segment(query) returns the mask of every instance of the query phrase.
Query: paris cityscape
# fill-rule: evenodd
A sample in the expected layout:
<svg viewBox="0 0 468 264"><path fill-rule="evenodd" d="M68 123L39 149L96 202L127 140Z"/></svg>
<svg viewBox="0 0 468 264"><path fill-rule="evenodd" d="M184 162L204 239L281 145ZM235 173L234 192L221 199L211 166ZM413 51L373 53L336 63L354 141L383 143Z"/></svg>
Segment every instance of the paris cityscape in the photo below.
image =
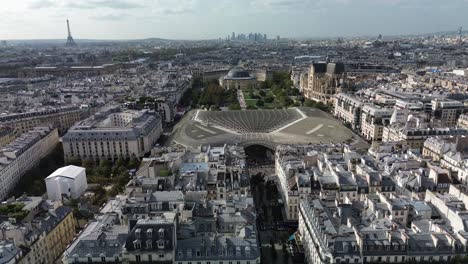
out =
<svg viewBox="0 0 468 264"><path fill-rule="evenodd" d="M468 41L467 1L331 0L241 0L237 1L193 0L167 1L127 0L25 0L1 4L0 41L0 264L98 263L229 264L468 263Z"/></svg>

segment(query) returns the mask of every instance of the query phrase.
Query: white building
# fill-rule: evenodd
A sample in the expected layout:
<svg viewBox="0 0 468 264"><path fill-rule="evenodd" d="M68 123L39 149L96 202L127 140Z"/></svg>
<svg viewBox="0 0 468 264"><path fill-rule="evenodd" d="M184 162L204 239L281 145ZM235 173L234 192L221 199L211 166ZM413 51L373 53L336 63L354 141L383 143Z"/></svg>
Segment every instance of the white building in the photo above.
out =
<svg viewBox="0 0 468 264"><path fill-rule="evenodd" d="M87 184L85 168L71 165L58 169L50 175L45 179L48 197L49 199L54 200L62 200L63 196L75 199L79 197L85 192L87 188Z"/></svg>

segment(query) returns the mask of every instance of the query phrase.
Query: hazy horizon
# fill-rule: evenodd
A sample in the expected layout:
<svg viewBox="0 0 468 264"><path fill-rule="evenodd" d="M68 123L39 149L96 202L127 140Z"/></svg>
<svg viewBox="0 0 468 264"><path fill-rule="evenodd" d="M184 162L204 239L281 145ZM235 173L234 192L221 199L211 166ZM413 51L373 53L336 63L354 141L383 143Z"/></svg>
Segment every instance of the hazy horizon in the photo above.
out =
<svg viewBox="0 0 468 264"><path fill-rule="evenodd" d="M24 0L0 5L1 18L0 40L57 40L66 38L66 18L70 19L72 34L75 39L104 40L134 40L152 38L179 40L204 40L224 38L233 32L240 33L259 32L273 38L277 35L288 38L322 38L371 36L380 34L388 36L422 34L444 31L455 31L467 22L464 18L468 9L468 0L453 0L449 2L433 0L176 0L84 0L80 1L64 0Z"/></svg>

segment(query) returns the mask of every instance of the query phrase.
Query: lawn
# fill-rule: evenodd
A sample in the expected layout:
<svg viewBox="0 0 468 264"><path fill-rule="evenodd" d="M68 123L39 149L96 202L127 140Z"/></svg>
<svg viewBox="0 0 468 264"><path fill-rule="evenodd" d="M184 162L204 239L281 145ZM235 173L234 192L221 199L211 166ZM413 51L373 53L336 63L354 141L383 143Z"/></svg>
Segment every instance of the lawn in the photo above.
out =
<svg viewBox="0 0 468 264"><path fill-rule="evenodd" d="M257 107L256 104L258 100L259 99L245 99L246 105L249 106L253 107Z"/></svg>

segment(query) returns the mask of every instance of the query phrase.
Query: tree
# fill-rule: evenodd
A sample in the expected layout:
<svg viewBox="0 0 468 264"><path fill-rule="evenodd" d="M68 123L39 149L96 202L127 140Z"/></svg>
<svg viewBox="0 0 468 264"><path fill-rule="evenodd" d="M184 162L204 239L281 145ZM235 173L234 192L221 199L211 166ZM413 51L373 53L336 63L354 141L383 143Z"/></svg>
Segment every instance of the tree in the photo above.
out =
<svg viewBox="0 0 468 264"><path fill-rule="evenodd" d="M275 98L271 96L267 96L269 97L264 98L265 103L271 103L269 104L273 103L274 99Z"/></svg>
<svg viewBox="0 0 468 264"><path fill-rule="evenodd" d="M288 107L294 102L287 96L280 96L278 99L279 104L283 107Z"/></svg>
<svg viewBox="0 0 468 264"><path fill-rule="evenodd" d="M266 96L266 92L264 90L260 90L259 93L259 94L261 97L265 97Z"/></svg>
<svg viewBox="0 0 468 264"><path fill-rule="evenodd" d="M214 83L210 83L200 96L199 105L205 105L210 106L215 105L213 106L219 107L222 101L223 93L223 89L218 85Z"/></svg>
<svg viewBox="0 0 468 264"><path fill-rule="evenodd" d="M66 163L68 165L70 165L81 166L82 164L81 160L75 157L72 157L68 159Z"/></svg>
<svg viewBox="0 0 468 264"><path fill-rule="evenodd" d="M95 162L93 160L89 159L85 159L83 160L82 161L82 167L86 168L87 172L89 170L92 170L95 164Z"/></svg>
<svg viewBox="0 0 468 264"><path fill-rule="evenodd" d="M300 93L299 89L295 88L292 88L291 91L290 95L295 96L301 95L300 94Z"/></svg>
<svg viewBox="0 0 468 264"><path fill-rule="evenodd" d="M109 177L111 173L111 165L109 161L105 159L101 159L103 160L100 160L99 165L96 169L95 172L99 175L97 176Z"/></svg>
<svg viewBox="0 0 468 264"><path fill-rule="evenodd" d="M229 105L229 110L241 110L240 104L238 103L234 103Z"/></svg>
<svg viewBox="0 0 468 264"><path fill-rule="evenodd" d="M127 168L130 169L136 169L138 168L140 164L140 160L137 157L133 156L132 156L128 163Z"/></svg>
<svg viewBox="0 0 468 264"><path fill-rule="evenodd" d="M182 96L179 102L179 105L185 107L189 106L192 102L193 93L193 89L191 88L190 88L186 90Z"/></svg>
<svg viewBox="0 0 468 264"><path fill-rule="evenodd" d="M264 101L260 99L258 101L257 99L256 106L259 107L264 107Z"/></svg>

